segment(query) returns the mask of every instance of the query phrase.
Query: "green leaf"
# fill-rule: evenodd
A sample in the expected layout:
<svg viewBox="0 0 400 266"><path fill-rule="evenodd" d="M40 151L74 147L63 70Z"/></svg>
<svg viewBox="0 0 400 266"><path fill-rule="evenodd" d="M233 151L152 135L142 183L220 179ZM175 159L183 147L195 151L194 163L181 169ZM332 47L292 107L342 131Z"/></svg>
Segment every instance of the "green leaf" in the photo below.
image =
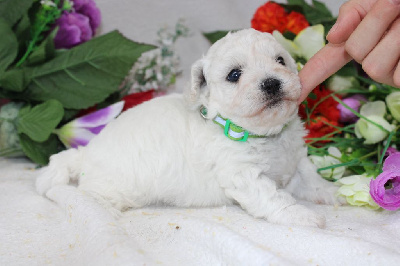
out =
<svg viewBox="0 0 400 266"><path fill-rule="evenodd" d="M324 3L314 0L312 1L313 5L317 11L325 16L329 17L333 17L331 12L326 6Z"/></svg>
<svg viewBox="0 0 400 266"><path fill-rule="evenodd" d="M13 29L19 43L20 50L21 49L25 49L26 45L28 42L31 36L30 31L31 27L30 20L28 14L24 14L17 24L13 27ZM21 55L24 51L20 51Z"/></svg>
<svg viewBox="0 0 400 266"><path fill-rule="evenodd" d="M44 165L48 164L50 156L61 151L61 146L60 142L57 137L53 134L44 142L39 143L34 141L24 134L20 134L19 137L21 146L26 156L36 163L40 165Z"/></svg>
<svg viewBox="0 0 400 266"><path fill-rule="evenodd" d="M19 113L19 119L17 125L18 133L23 133L27 135L34 141L39 142L45 142L61 120L64 114L63 106L56 100L49 100L32 108L29 106L22 108Z"/></svg>
<svg viewBox="0 0 400 266"><path fill-rule="evenodd" d="M298 5L303 7L304 6L308 6L308 4L304 1L306 0L287 0L287 3L290 5Z"/></svg>
<svg viewBox="0 0 400 266"><path fill-rule="evenodd" d="M24 96L28 99L40 101L44 101L48 99L56 99L62 103L65 108L78 109L86 108L102 101L118 89L123 80L137 59L145 52L155 48L155 46L137 43L129 40L116 31L114 31L96 38L56 55L55 58L41 65L33 67L27 67L28 76L33 81L29 84Z"/></svg>
<svg viewBox="0 0 400 266"><path fill-rule="evenodd" d="M301 13L305 16L307 20L311 25L322 24L325 29L326 34L336 21L331 12L326 6L325 4L319 1L313 0L311 6L304 0L288 0L288 5L282 5L290 11L296 11Z"/></svg>
<svg viewBox="0 0 400 266"><path fill-rule="evenodd" d="M11 27L25 14L26 14L28 10L32 5L35 0L0 0L0 18L4 19L5 22Z"/></svg>
<svg viewBox="0 0 400 266"><path fill-rule="evenodd" d="M341 68L336 74L342 76L357 76L358 74L358 72L354 62L352 61L351 61Z"/></svg>
<svg viewBox="0 0 400 266"><path fill-rule="evenodd" d="M25 76L24 70L16 68L5 72L1 77L0 80L0 87L7 90L17 92L22 92L26 87L28 82Z"/></svg>
<svg viewBox="0 0 400 266"><path fill-rule="evenodd" d="M297 35L290 31L286 30L282 35L287 39L293 41Z"/></svg>
<svg viewBox="0 0 400 266"><path fill-rule="evenodd" d="M16 58L18 50L18 43L15 35L11 29L11 28L5 21L0 18L0 34L1 38L0 45L0 77L2 74L14 60Z"/></svg>
<svg viewBox="0 0 400 266"><path fill-rule="evenodd" d="M315 93L311 92L308 96L308 98L313 99L311 100L316 100L317 99L317 95Z"/></svg>
<svg viewBox="0 0 400 266"><path fill-rule="evenodd" d="M210 42L212 44L214 43L228 34L229 31L215 31L213 32L207 33L203 33L203 34Z"/></svg>

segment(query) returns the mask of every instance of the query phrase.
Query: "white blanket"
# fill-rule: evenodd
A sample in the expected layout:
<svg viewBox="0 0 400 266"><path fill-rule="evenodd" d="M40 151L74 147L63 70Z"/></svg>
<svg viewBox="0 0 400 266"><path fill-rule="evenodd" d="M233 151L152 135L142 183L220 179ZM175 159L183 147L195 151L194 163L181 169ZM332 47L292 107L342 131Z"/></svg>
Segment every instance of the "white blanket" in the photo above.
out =
<svg viewBox="0 0 400 266"><path fill-rule="evenodd" d="M32 163L22 159L0 159L0 265L158 265L343 265L400 265L400 212L372 211L363 208L323 206L306 203L309 207L325 215L327 219L326 229L276 225L250 216L237 206L228 206L213 208L188 209L165 207L151 207L126 211L121 218L115 219L95 201L72 186L59 187L52 190L51 197L55 202L40 196L35 192L34 182L38 172ZM66 203L60 206L57 201Z"/></svg>

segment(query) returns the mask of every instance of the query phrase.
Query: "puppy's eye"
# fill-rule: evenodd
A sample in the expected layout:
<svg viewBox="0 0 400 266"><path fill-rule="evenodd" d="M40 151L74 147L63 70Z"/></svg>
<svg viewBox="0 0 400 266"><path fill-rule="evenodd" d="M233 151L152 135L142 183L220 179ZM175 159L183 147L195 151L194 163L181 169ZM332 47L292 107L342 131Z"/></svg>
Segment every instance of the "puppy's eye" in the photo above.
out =
<svg viewBox="0 0 400 266"><path fill-rule="evenodd" d="M226 81L233 82L237 82L239 79L242 73L243 72L239 69L233 69L228 75L226 79L228 80Z"/></svg>
<svg viewBox="0 0 400 266"><path fill-rule="evenodd" d="M284 66L285 66L285 62L282 56L280 56L276 58L276 61L280 64Z"/></svg>

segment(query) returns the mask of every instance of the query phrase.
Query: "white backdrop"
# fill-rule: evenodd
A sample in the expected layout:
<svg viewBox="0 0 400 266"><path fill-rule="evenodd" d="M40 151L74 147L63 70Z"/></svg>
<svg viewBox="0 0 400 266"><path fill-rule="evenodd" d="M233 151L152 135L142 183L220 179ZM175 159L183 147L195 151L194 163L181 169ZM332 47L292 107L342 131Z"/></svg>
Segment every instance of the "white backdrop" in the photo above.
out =
<svg viewBox="0 0 400 266"><path fill-rule="evenodd" d="M210 43L202 36L201 32L208 32L218 30L225 30L246 28L250 27L250 22L254 13L259 6L266 2L266 0L205 0L201 1L197 0L170 0L166 1L158 0L95 0L102 13L102 22L100 33L104 33L116 29L120 31L127 37L136 41L155 44L157 31L164 26L174 27L179 18L184 18L185 24L191 29L191 36L180 40L177 44L177 52L180 56L183 73L177 82L177 90L181 91L188 81L191 64L202 56L207 50ZM328 0L323 1L332 11L336 16L340 6L346 0ZM281 0L275 2L287 2Z"/></svg>

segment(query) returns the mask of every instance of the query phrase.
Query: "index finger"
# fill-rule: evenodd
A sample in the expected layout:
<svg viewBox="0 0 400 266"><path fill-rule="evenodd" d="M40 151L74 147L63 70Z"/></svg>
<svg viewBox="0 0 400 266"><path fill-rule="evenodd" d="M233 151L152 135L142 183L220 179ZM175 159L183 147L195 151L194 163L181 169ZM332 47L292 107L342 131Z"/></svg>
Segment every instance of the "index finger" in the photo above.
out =
<svg viewBox="0 0 400 266"><path fill-rule="evenodd" d="M336 72L346 64L352 59L350 55L346 52L344 44L333 44L329 43L319 51L308 61L300 72L299 75L302 86L301 96L300 97L298 103L300 103L306 99L308 94L318 85L324 81L329 77Z"/></svg>

